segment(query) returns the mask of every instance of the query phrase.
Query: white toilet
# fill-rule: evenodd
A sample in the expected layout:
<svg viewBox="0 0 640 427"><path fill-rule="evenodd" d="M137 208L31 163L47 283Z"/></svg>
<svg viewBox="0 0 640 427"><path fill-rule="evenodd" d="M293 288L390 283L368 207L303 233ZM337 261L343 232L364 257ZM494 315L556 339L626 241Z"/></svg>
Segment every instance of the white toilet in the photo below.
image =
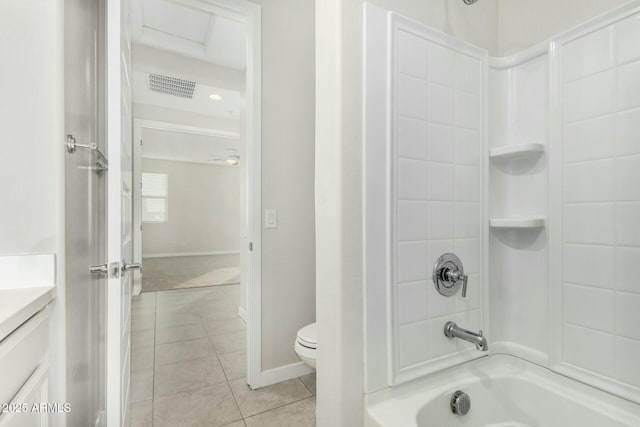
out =
<svg viewBox="0 0 640 427"><path fill-rule="evenodd" d="M313 368L316 368L316 362L317 340L316 323L312 323L302 328L297 332L297 336L294 348L299 357L304 363Z"/></svg>

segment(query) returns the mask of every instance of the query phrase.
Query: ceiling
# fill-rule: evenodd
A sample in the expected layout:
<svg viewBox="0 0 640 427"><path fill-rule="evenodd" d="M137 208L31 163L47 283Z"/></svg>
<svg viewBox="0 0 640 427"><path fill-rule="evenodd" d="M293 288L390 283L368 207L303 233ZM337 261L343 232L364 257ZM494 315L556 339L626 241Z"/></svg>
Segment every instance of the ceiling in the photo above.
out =
<svg viewBox="0 0 640 427"><path fill-rule="evenodd" d="M246 68L246 26L242 23L216 15L205 10L207 4L192 0L133 0L133 55L136 56L136 46L148 46L155 49L139 47L140 56L134 61L133 78L133 99L136 104L154 106L175 112L175 120L162 118L173 123L183 123L185 113L199 117L206 116L230 119L226 123L239 122L242 102L241 87L230 88L228 81L223 80L231 74L242 76ZM239 151L239 139L237 135L231 138L218 135L225 134L210 129L181 131L181 126L168 125L167 129L155 129L143 128L143 158L150 158L203 163L214 165L228 165L225 161L209 161L213 158L223 158ZM167 83L160 88L172 93L162 93L150 89L149 72L159 76ZM175 84L193 89L192 93L175 93ZM218 100L211 100L210 95L218 95Z"/></svg>
<svg viewBox="0 0 640 427"><path fill-rule="evenodd" d="M133 36L134 42L151 46L225 67L243 71L246 69L246 54L247 34L245 24L213 14L200 8L187 6L184 1L174 0L133 0Z"/></svg>
<svg viewBox="0 0 640 427"><path fill-rule="evenodd" d="M136 103L151 105L197 114L221 117L238 120L240 116L241 94L237 91L229 90L206 85L197 82L193 94L193 98L185 98L152 91L149 88L148 73L134 70L133 75L133 98ZM221 100L212 100L209 96L215 94L221 96ZM170 77L176 77L180 78L182 76L170 75ZM164 74L160 72L156 74Z"/></svg>
<svg viewBox="0 0 640 427"><path fill-rule="evenodd" d="M237 154L239 150L239 137L233 137L233 138L182 132L174 130L157 129L143 128L143 158L148 158L202 163L214 165L226 165L225 161L211 161L210 159L218 157L224 157L230 154L227 150L234 150Z"/></svg>

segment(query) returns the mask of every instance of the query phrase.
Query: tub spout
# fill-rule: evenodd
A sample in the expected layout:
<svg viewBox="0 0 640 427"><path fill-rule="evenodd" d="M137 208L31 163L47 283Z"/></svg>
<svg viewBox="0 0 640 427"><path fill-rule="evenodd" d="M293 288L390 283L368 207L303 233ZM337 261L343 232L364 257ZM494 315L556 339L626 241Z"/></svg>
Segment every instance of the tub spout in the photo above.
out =
<svg viewBox="0 0 640 427"><path fill-rule="evenodd" d="M445 324L444 333L446 337L453 338L459 338L466 341L470 342L474 344L478 350L483 351L488 351L488 343L481 330L477 333L458 327L455 322L449 321Z"/></svg>

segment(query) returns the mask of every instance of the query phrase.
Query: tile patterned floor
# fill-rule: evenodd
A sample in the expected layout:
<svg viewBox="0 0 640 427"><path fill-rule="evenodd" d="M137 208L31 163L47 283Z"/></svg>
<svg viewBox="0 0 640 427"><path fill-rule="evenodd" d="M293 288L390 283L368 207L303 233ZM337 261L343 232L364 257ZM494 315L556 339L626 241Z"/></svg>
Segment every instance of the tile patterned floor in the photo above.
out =
<svg viewBox="0 0 640 427"><path fill-rule="evenodd" d="M239 299L239 285L220 286L146 293L134 298L132 313L132 346L131 427L315 427L315 373L256 390L251 390L245 383L246 357L246 326L237 314Z"/></svg>

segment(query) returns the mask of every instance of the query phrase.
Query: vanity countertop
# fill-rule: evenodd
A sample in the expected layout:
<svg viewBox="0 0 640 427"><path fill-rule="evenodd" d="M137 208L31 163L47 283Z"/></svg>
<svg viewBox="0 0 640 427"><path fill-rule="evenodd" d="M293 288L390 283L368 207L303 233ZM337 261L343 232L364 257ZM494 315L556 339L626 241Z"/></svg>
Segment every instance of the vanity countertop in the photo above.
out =
<svg viewBox="0 0 640 427"><path fill-rule="evenodd" d="M0 341L1 341L26 321L52 301L55 297L55 286L44 286L42 287L37 287L10 289L0 289Z"/></svg>
<svg viewBox="0 0 640 427"><path fill-rule="evenodd" d="M55 276L55 254L28 254L26 255L12 255L0 256L0 342L17 328L52 301L56 297Z"/></svg>

